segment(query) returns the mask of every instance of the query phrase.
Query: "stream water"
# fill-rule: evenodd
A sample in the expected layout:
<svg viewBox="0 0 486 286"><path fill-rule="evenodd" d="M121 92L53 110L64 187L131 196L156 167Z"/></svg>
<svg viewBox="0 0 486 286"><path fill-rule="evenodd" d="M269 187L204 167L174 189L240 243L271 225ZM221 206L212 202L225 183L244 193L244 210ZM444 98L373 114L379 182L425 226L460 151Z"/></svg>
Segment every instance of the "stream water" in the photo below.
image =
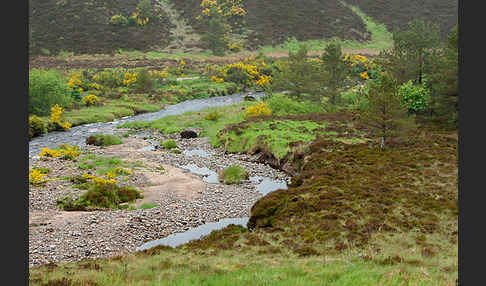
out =
<svg viewBox="0 0 486 286"><path fill-rule="evenodd" d="M135 121L153 121L166 116L175 115L179 115L191 111L198 111L206 108L230 105L243 102L245 93L240 93L227 96L221 96L202 99L198 99L190 100L171 105L159 111L150 113L145 113L122 118L109 122L101 122L76 126L67 131L58 131L50 132L41 136L33 138L29 143L29 161L33 160L36 155L41 151L40 147L55 148L61 144L76 145L80 147L85 146L85 138L90 135L98 133L111 134L115 133L118 124ZM253 96L258 98L264 96L263 92L252 93Z"/></svg>

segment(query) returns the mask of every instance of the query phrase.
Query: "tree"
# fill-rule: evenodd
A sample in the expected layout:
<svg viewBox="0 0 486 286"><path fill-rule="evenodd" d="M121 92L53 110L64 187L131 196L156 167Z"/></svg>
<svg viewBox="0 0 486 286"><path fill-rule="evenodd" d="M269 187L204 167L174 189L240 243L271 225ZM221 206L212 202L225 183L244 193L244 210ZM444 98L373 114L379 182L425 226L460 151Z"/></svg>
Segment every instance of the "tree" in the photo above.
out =
<svg viewBox="0 0 486 286"><path fill-rule="evenodd" d="M362 123L371 128L376 135L381 138L381 149L384 149L386 143L389 138L397 136L404 131L413 127L414 123L413 117L408 116L407 108L402 103L402 99L397 95L398 87L397 81L388 73L384 73L381 77L370 82L370 87L368 91L369 109L363 110L361 115Z"/></svg>
<svg viewBox="0 0 486 286"><path fill-rule="evenodd" d="M324 71L328 74L327 81L328 92L331 104L335 104L341 88L343 87L344 83L347 73L347 69L346 64L343 57L340 44L336 43L329 43L325 48L325 50L321 57L323 64Z"/></svg>
<svg viewBox="0 0 486 286"><path fill-rule="evenodd" d="M440 49L440 39L439 26L419 19L416 19L409 23L408 30L394 31L393 36L394 45L391 49L380 52L381 63L398 81L399 85L412 79L415 83L421 84L424 73L427 73L434 56Z"/></svg>
<svg viewBox="0 0 486 286"><path fill-rule="evenodd" d="M301 45L296 53L289 51L289 55L288 62L284 62L279 67L279 71L274 75L272 86L274 90L286 90L290 91L290 95L296 98L300 98L305 96L310 98L311 100L318 101L320 100L320 95L323 89L324 83L327 81L323 79L325 75L322 71L320 64L316 62L312 62L307 56L308 49L305 45Z"/></svg>
<svg viewBox="0 0 486 286"><path fill-rule="evenodd" d="M207 31L201 38L201 39L212 52L216 56L224 56L226 50L228 45L228 39L224 36L227 32L227 28L223 21L222 17L215 16L208 20Z"/></svg>

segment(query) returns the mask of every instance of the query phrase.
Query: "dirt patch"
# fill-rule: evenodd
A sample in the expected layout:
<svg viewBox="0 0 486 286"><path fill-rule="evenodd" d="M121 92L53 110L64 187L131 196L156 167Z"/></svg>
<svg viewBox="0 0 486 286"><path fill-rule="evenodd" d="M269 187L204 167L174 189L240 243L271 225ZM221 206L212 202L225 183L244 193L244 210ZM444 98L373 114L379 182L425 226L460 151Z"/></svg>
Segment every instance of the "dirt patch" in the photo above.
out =
<svg viewBox="0 0 486 286"><path fill-rule="evenodd" d="M159 172L145 172L141 173L148 179L149 186L142 187L138 188L143 191L144 198L137 201L133 206L138 207L145 203L154 203L165 193L171 192L175 194L179 197L186 200L193 200L200 196L200 194L206 189L206 184L198 177L189 173L186 173L184 170L167 165L163 165L165 170L163 173Z"/></svg>

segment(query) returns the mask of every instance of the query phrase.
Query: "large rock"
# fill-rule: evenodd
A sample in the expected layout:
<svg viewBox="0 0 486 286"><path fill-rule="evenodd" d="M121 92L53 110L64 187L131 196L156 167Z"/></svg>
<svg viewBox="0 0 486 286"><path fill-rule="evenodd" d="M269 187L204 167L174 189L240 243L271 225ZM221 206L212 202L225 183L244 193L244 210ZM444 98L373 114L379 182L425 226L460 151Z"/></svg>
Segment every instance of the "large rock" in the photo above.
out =
<svg viewBox="0 0 486 286"><path fill-rule="evenodd" d="M185 130L180 133L181 138L186 139L193 138L197 138L198 136L198 135L195 131L189 130Z"/></svg>

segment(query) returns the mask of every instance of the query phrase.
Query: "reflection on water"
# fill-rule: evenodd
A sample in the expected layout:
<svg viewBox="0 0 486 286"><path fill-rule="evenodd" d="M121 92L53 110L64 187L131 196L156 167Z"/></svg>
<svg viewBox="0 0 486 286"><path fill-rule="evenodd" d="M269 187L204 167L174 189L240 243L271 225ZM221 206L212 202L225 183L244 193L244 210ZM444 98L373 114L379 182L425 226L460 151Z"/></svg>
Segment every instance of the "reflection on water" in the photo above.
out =
<svg viewBox="0 0 486 286"><path fill-rule="evenodd" d="M268 177L255 176L251 176L253 177L250 177L250 181L255 182L262 181L256 186L256 190L264 195L268 194L270 192L280 189L287 189L287 183L284 181L280 181L274 180Z"/></svg>

